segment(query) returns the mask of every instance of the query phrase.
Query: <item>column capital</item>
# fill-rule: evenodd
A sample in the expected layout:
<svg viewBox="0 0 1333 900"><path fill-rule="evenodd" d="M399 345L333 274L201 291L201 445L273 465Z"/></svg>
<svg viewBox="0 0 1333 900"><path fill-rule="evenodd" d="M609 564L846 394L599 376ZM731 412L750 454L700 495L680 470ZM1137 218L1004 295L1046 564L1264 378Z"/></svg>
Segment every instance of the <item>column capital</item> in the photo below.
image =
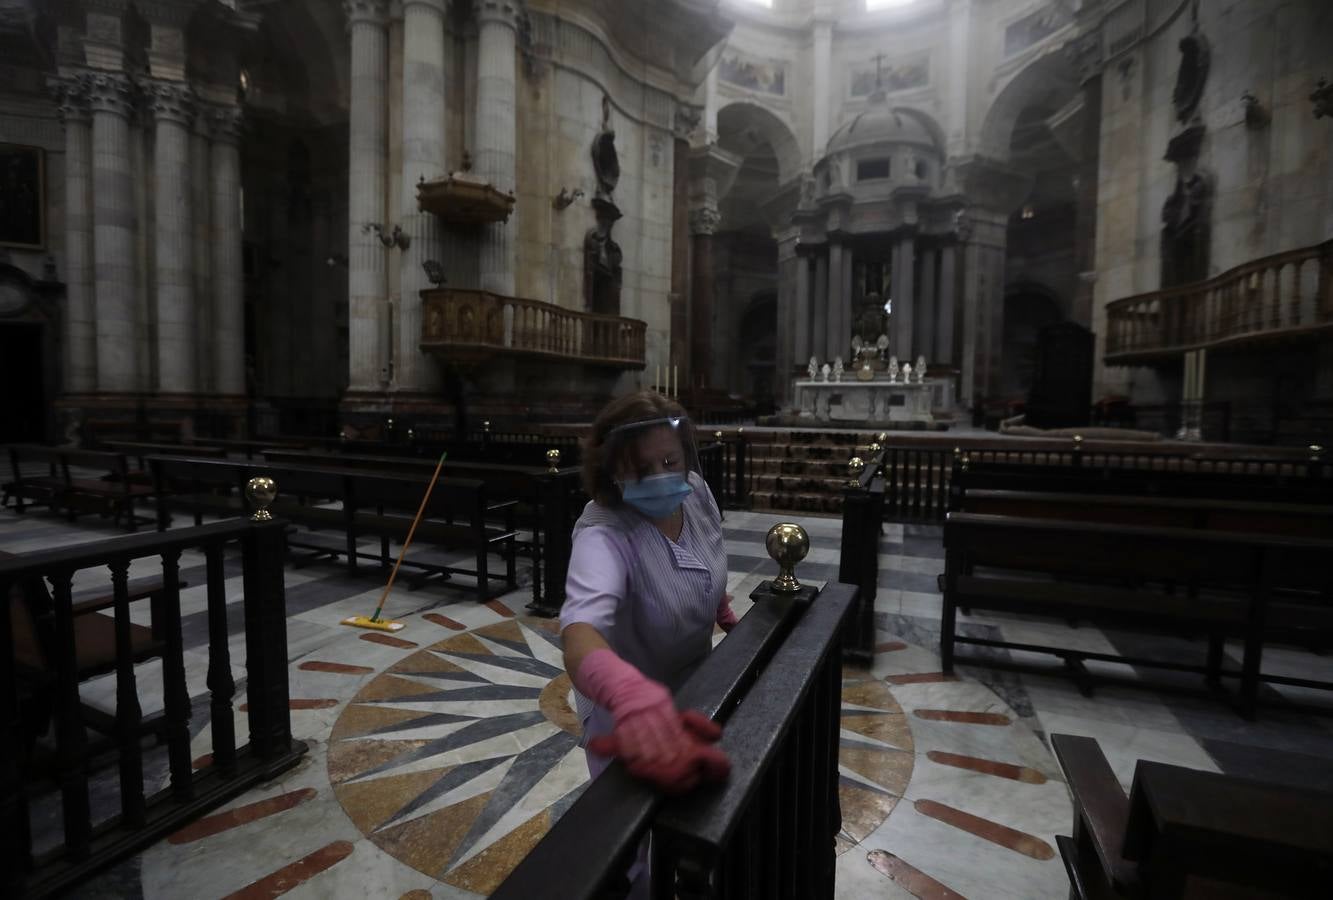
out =
<svg viewBox="0 0 1333 900"><path fill-rule="evenodd" d="M368 24L384 27L387 23L388 15L388 0L343 0L343 8L349 25Z"/></svg>
<svg viewBox="0 0 1333 900"><path fill-rule="evenodd" d="M405 15L407 8L414 6L423 6L432 10L442 16L446 16L449 11L450 0L399 0L399 4Z"/></svg>
<svg viewBox="0 0 1333 900"><path fill-rule="evenodd" d="M131 79L123 74L99 72L85 76L88 87L88 95L92 112L108 112L128 119L133 111L135 100L135 86Z"/></svg>
<svg viewBox="0 0 1333 900"><path fill-rule="evenodd" d="M187 83L164 81L152 81L146 87L147 107L157 122L169 121L178 123L188 127L192 124L197 107L195 94Z"/></svg>
<svg viewBox="0 0 1333 900"><path fill-rule="evenodd" d="M473 13L479 23L484 24L490 22L504 25L517 29L519 20L523 17L524 11L521 3L516 0L472 0Z"/></svg>
<svg viewBox="0 0 1333 900"><path fill-rule="evenodd" d="M89 121L91 112L89 76L85 73L63 76L54 76L47 79L46 85L49 95L57 102L60 119L66 124L85 122Z"/></svg>
<svg viewBox="0 0 1333 900"><path fill-rule="evenodd" d="M212 106L205 111L211 130L211 137L215 143L223 143L234 144L239 143L243 129L244 115L242 108L238 106Z"/></svg>
<svg viewBox="0 0 1333 900"><path fill-rule="evenodd" d="M690 233L696 235L714 235L721 223L722 216L717 208L710 206L704 206L689 211L688 217Z"/></svg>

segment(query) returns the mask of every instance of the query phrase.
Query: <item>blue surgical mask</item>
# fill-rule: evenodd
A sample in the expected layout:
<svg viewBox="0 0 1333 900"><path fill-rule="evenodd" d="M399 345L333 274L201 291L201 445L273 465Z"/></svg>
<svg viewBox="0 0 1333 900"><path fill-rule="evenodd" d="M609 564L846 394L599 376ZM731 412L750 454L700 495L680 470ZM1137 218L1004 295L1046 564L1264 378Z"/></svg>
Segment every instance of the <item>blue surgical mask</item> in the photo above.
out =
<svg viewBox="0 0 1333 900"><path fill-rule="evenodd" d="M662 519L670 516L693 490L683 473L669 472L651 476L635 481L626 481L621 484L622 499L632 507L650 519Z"/></svg>

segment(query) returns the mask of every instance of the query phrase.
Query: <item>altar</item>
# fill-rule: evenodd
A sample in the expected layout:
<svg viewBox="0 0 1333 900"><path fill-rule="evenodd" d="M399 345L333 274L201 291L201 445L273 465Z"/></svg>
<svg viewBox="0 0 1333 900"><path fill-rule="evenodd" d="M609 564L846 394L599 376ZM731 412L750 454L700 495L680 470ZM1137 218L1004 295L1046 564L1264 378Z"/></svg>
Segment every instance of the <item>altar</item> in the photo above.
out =
<svg viewBox="0 0 1333 900"><path fill-rule="evenodd" d="M824 422L849 422L870 424L894 422L934 423L932 409L948 409L951 380L930 378L920 381L903 382L882 375L871 380L854 380L834 381L818 379L799 379L794 382L795 403L800 418Z"/></svg>

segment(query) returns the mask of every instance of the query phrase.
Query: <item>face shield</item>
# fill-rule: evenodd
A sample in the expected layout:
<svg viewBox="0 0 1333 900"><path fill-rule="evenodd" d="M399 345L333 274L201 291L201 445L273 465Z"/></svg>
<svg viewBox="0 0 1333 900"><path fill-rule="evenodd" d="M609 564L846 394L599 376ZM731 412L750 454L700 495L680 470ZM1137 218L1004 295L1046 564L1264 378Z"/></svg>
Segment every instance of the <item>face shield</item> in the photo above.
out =
<svg viewBox="0 0 1333 900"><path fill-rule="evenodd" d="M702 477L690 422L687 418L673 416L631 423L617 427L608 433L604 442L609 478L618 488L625 503L650 519L663 519L672 515L693 490L691 472Z"/></svg>

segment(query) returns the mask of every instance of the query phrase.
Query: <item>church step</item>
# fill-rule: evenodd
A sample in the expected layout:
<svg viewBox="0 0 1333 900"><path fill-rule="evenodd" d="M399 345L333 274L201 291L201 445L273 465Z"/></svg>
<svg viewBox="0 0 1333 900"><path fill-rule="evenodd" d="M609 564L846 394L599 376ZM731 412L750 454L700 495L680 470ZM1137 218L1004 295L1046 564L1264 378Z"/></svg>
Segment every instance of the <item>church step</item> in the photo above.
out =
<svg viewBox="0 0 1333 900"><path fill-rule="evenodd" d="M752 492L753 510L769 512L815 512L841 514L842 502L841 494L807 493L779 491L756 491Z"/></svg>

